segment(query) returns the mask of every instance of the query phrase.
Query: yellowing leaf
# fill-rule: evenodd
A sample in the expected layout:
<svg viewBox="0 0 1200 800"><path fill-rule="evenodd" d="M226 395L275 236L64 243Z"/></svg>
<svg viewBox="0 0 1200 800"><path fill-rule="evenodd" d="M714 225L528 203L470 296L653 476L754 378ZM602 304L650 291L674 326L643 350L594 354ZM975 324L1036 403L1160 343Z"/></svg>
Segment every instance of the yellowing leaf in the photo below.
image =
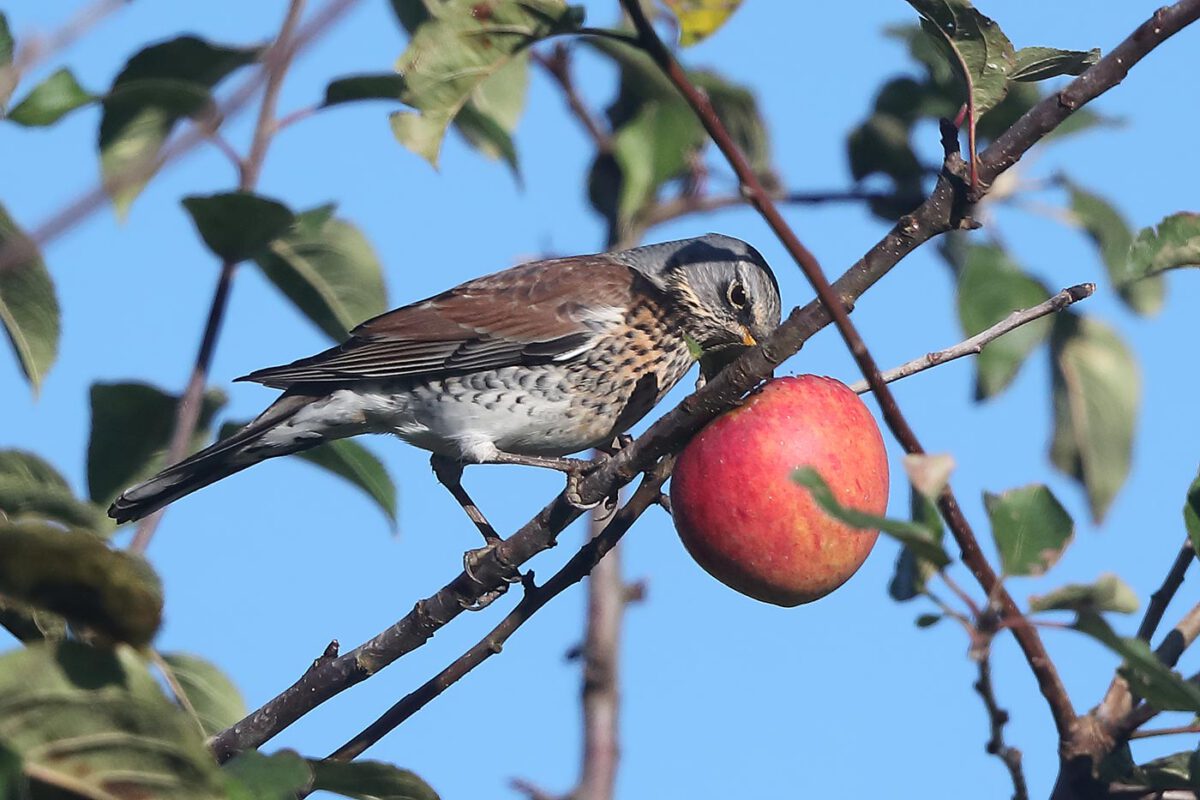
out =
<svg viewBox="0 0 1200 800"><path fill-rule="evenodd" d="M663 0L672 11L680 23L680 46L688 47L706 39L718 30L741 5L742 0Z"/></svg>

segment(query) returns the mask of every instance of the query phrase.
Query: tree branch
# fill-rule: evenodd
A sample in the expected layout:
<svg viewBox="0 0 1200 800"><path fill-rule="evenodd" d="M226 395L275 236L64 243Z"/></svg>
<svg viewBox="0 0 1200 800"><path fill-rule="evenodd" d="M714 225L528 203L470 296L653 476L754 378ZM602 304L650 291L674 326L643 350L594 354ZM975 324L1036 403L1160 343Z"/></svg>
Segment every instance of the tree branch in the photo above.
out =
<svg viewBox="0 0 1200 800"><path fill-rule="evenodd" d="M541 586L527 585L523 598L505 618L476 644L435 676L395 704L363 731L352 738L327 758L346 762L355 758L480 664L500 651L509 638L544 605L563 591L578 582L596 567L634 523L655 501L670 472L674 458L667 458L660 462L643 480L628 502L616 512L604 528L578 551L559 571Z"/></svg>
<svg viewBox="0 0 1200 800"><path fill-rule="evenodd" d="M469 576L464 571L389 628L348 653L317 664L288 689L209 742L222 762L246 749L261 745L317 706L423 644L435 632L481 596L500 587L511 570L552 545L558 533L581 513L560 494L519 530L479 560ZM730 408L831 320L828 311L818 302L796 309L760 346L752 348L656 422L632 444L604 461L580 482L579 495L583 503L598 502L650 466L661 456L679 450L704 424ZM887 234L833 284L834 293L847 307L917 247L941 233L965 226L966 204L962 157L951 151L931 195L911 213L900 218ZM981 191L1070 114L1054 96L1039 103L980 155ZM1063 92L1084 80L1089 100L1115 86L1125 73L1111 68L1111 60L1118 57L1130 66L1200 13L1200 0L1188 0L1156 15L1164 27L1137 34L1135 46L1124 43L1066 87ZM1059 681L1046 678L1047 670L1039 666L1039 687L1056 698L1060 717L1068 719L1069 703ZM1038 657L1053 671L1044 650ZM1028 631L1029 625L1013 625L1016 631Z"/></svg>
<svg viewBox="0 0 1200 800"><path fill-rule="evenodd" d="M874 360L848 315L848 310L826 278L820 265L787 224L744 156L717 116L707 97L696 88L656 34L638 0L620 0L633 22L642 45L688 102L737 175L744 192L803 271L829 314L868 383L890 430L908 454L922 454L924 450L882 378ZM1025 618L985 557L948 484L938 498L938 506L959 547L962 559L988 595L996 600L1004 617L1011 622ZM1035 628L1029 624L1013 625L1012 630L1050 707L1060 737L1067 736L1076 716L1065 688ZM955 168L950 156L957 156L957 136L953 137L953 151L949 145L951 137L944 132L948 167ZM976 174L973 166L971 173L973 188Z"/></svg>
<svg viewBox="0 0 1200 800"><path fill-rule="evenodd" d="M239 190L249 192L256 188L268 147L274 132L278 95L285 75L297 50L295 34L307 0L290 0L279 34L262 59L266 82L250 149L247 157L239 162ZM186 455L197 424L214 352L222 326L237 262L225 260L222 264L202 337L187 386L177 405L174 427L165 458L167 464L176 463ZM146 517L139 525L129 548L133 553L144 553L167 509L163 508Z"/></svg>
<svg viewBox="0 0 1200 800"><path fill-rule="evenodd" d="M990 656L988 652L984 651L978 661L978 679L974 686L984 703L989 719L990 738L984 747L988 753L998 757L1008 770L1014 787L1013 800L1028 800L1029 796L1021 761L1022 757L1020 750L1007 745L1004 739L1004 728L1009 720L1008 712L1000 707L996 698L991 678Z"/></svg>
<svg viewBox="0 0 1200 800"><path fill-rule="evenodd" d="M1061 310L1074 303L1089 297L1095 292L1095 284L1085 283L1066 288L1037 306L1015 311L991 327L951 347L930 353L882 373L882 378L887 384L965 356L979 354L986 345L1018 327ZM859 381L849 387L860 395L870 389L865 381Z"/></svg>
<svg viewBox="0 0 1200 800"><path fill-rule="evenodd" d="M741 194L717 195L684 195L654 203L638 214L635 225L648 229L680 217L696 213L706 213L747 204L749 200ZM771 196L776 202L791 205L816 205L843 202L867 202L895 198L895 193L852 188L843 190L797 192L772 192Z"/></svg>
<svg viewBox="0 0 1200 800"><path fill-rule="evenodd" d="M576 88L571 73L570 51L566 43L559 43L553 48L551 56L547 57L536 51L532 53L532 59L554 79L561 89L570 110L587 132L599 153L611 153L612 143L610 135L583 101Z"/></svg>

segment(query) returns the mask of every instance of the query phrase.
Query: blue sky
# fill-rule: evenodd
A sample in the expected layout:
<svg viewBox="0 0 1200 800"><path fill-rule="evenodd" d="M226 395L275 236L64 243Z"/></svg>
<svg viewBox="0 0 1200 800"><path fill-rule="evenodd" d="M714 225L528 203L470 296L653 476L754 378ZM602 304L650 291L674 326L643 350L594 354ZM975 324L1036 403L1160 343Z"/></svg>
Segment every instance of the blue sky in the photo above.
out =
<svg viewBox="0 0 1200 800"><path fill-rule="evenodd" d="M894 604L885 594L897 547L883 539L855 579L833 595L808 607L781 610L737 595L703 573L686 555L664 514L652 509L626 538L626 574L648 582L648 599L629 610L623 654L621 798L877 794L898 797L1007 797L1012 791L1000 762L983 752L988 729L962 632L950 623L919 631L911 622L926 607ZM200 653L227 670L254 708L292 682L333 637L347 648L378 632L453 577L478 534L430 475L425 453L380 438L370 443L400 484L399 534L355 490L298 461L267 463L182 501L168 514L148 554L168 587L161 649ZM1192 274L1171 275L1166 307L1155 319L1137 319L1116 303L1092 246L1082 237L1041 216L1006 208L997 211L998 231L1026 268L1055 288L1091 279L1101 286L1085 310L1117 326L1142 360L1143 402L1132 476L1102 528L1089 525L1081 490L1048 467L1049 371L1045 351L1032 357L1009 392L983 406L971 403L972 367L965 361L904 381L895 393L928 450L953 452L960 466L952 480L969 519L986 534L980 493L1046 481L1078 521L1076 542L1048 577L1009 581L1017 599L1116 570L1146 599L1183 541L1179 507L1197 465L1199 375L1190 365L1200 290ZM368 235L384 264L392 306L544 252L594 252L604 235L582 189L591 151L554 86L536 72L518 138L525 187L451 136L438 173L392 140L383 103L327 111L279 135L268 156L260 191L302 209L332 200ZM88 387L93 381L145 380L179 392L190 370L218 266L194 234L178 198L229 189L237 179L219 152L203 148L152 182L123 225L106 209L45 250L65 314L62 352L39 397L32 399L8 353L0 356L4 411L0 446L35 449L84 490ZM517 776L555 793L574 785L580 748L579 669L563 656L580 638L584 590L576 586L536 616L492 659L368 753L420 772L447 799L515 796L506 783ZM748 1L719 36L684 53L687 64L713 66L758 92L785 185L798 191L848 187L843 141L885 78L915 69L882 27L914 19L902 1L842 5ZM1113 200L1138 228L1195 205L1200 153L1182 135L1200 126L1200 105L1180 101L1180 76L1192 73L1196 30L1188 30L1155 52L1097 107L1127 122L1034 151L1021 168L1031 179L1061 170ZM229 44L265 40L282 19L283 2L179 4L133 3L61 57L88 87L105 87L127 57L148 42L190 31ZM273 391L228 381L252 369L316 352L328 342L251 267L239 272L211 378L230 393L227 418L244 419L271 402ZM96 111L89 108L46 131L0 127L0 197L17 220L31 227L97 179ZM889 366L959 340L952 281L929 247L906 260L859 303L854 318L881 365ZM477 640L516 599L510 596L443 629L429 645L322 707L268 745L324 755ZM383 0L366 0L293 67L282 92L282 112L315 102L335 75L388 69L404 44ZM1154 9L1154 3L983 3L1016 44L1110 49ZM1058 762L1050 717L1011 639L998 639L993 673L1001 703L1011 711L1008 741L1023 750L1033 795L1047 794ZM786 209L786 217L832 275L838 274L880 237L885 226L854 205ZM501 531L512 531L561 487L559 477L521 468L469 468L465 483ZM752 241L776 268L786 307L806 303L812 292L755 213L736 209L661 227L653 240L717 231ZM1116 658L1068 632L1048 631L1046 640L1080 711L1099 701ZM858 377L837 335L826 330L781 370ZM16 34L53 28L77 3L2 2ZM612 96L612 71L593 57L580 55L581 92L598 108ZM577 527L531 565L544 578L569 557L584 535ZM589 2L592 24L612 21L616 2ZM251 125L247 114L231 123L229 137L244 149ZM1183 738L1136 749L1139 754L1188 749ZM891 513L904 514L907 489L895 477ZM888 440L895 476L900 476L898 445ZM728 171L716 170L713 185L732 187ZM1180 608L1199 599L1185 584ZM936 153L936 130L922 131Z"/></svg>

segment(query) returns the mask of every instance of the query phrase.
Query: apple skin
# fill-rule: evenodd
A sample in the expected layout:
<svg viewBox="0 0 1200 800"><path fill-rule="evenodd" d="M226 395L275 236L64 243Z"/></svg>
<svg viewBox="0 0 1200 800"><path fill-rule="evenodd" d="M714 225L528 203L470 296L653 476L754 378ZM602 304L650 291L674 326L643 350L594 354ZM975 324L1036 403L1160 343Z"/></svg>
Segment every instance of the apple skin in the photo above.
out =
<svg viewBox="0 0 1200 800"><path fill-rule="evenodd" d="M888 462L882 436L869 410L849 388L833 378L803 375L772 380L746 399L744 404L714 420L687 444L674 468L670 491L674 522L684 546L702 568L733 589L761 601L789 607L819 599L843 584L864 563L879 533L853 528L830 518L791 476L796 467L811 466L827 481L839 503L877 515L885 513L889 483Z"/></svg>

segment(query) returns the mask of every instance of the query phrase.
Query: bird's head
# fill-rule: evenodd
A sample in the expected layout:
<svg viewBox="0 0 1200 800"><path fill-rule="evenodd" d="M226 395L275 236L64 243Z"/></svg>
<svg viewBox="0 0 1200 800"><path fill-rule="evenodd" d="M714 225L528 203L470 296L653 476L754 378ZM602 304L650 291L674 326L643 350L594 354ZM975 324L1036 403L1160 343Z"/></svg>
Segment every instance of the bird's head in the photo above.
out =
<svg viewBox="0 0 1200 800"><path fill-rule="evenodd" d="M627 252L631 264L645 274L684 310L683 326L687 335L697 344L704 355L733 356L746 347L755 345L774 330L781 321L781 302L775 277L762 256L749 244L736 238L711 233L701 237L649 246Z"/></svg>

